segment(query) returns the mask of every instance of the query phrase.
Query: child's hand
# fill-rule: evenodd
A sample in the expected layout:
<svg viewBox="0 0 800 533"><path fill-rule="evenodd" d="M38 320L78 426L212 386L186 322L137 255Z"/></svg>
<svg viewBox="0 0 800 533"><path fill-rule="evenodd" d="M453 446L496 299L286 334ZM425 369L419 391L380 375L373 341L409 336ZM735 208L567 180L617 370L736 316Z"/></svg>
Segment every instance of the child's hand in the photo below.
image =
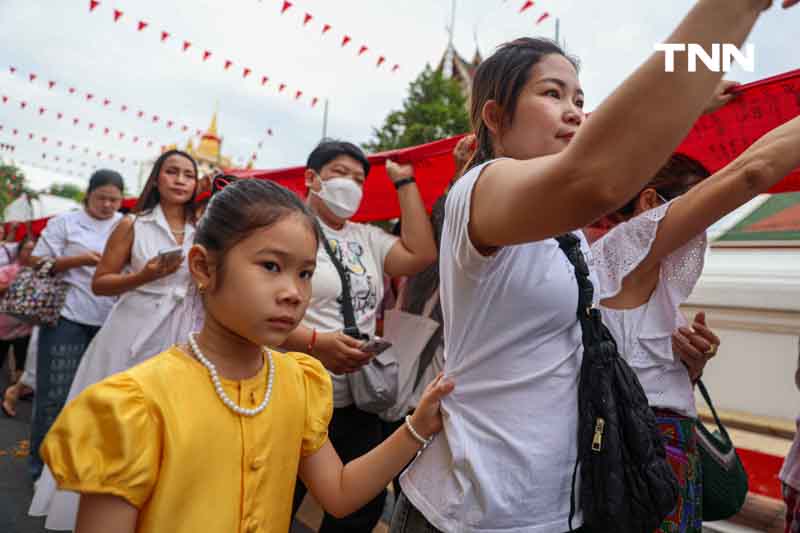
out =
<svg viewBox="0 0 800 533"><path fill-rule="evenodd" d="M426 388L414 413L411 418L411 423L416 431L424 438L429 438L440 431L443 426L440 408L440 402L442 398L451 392L454 388L454 382L444 379L443 373L439 373L437 376Z"/></svg>

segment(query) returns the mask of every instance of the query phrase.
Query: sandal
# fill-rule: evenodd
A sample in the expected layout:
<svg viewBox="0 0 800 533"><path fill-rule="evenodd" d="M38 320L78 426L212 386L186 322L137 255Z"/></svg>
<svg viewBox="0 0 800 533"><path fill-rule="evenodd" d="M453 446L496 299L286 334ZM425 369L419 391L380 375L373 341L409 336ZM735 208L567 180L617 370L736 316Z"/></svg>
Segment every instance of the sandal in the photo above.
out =
<svg viewBox="0 0 800 533"><path fill-rule="evenodd" d="M16 385L11 385L5 389L3 393L2 402L0 402L0 408L6 417L10 418L14 418L16 415L16 411L13 404L17 403L16 402L16 398L10 399L9 394L10 390ZM7 406L7 403L12 403L11 407Z"/></svg>

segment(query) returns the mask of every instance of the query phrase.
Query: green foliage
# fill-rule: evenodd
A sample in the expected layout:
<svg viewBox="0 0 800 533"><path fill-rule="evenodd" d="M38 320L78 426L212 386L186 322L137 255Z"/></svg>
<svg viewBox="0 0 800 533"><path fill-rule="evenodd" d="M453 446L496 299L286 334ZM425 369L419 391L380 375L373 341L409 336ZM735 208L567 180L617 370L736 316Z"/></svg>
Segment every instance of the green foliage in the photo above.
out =
<svg viewBox="0 0 800 533"><path fill-rule="evenodd" d="M24 192L26 192L25 185L25 176L21 169L11 164L4 164L0 163L0 217L5 210L5 208Z"/></svg>
<svg viewBox="0 0 800 533"><path fill-rule="evenodd" d="M74 184L68 183L58 183L51 185L47 192L49 194L73 200L79 203L82 203L85 196L85 192L84 189Z"/></svg>
<svg viewBox="0 0 800 533"><path fill-rule="evenodd" d="M465 97L458 82L444 77L440 71L435 71L428 64L424 71L410 84L408 94L403 104L402 110L393 111L388 115L380 129L373 128L373 138L362 145L367 151L376 152L418 145L467 132L470 126Z"/></svg>

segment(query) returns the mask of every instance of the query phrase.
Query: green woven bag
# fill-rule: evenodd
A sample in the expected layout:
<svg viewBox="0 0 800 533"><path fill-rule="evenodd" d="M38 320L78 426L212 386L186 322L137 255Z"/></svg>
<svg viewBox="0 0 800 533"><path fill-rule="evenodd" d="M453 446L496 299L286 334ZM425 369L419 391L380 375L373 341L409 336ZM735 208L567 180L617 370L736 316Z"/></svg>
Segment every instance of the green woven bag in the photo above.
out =
<svg viewBox="0 0 800 533"><path fill-rule="evenodd" d="M702 465L703 487L703 495L702 512L704 521L724 520L737 514L743 506L748 490L748 480L746 472L726 430L720 421L709 395L702 381L698 381L697 386L710 409L719 431L710 432L698 419L697 428L697 436Z"/></svg>

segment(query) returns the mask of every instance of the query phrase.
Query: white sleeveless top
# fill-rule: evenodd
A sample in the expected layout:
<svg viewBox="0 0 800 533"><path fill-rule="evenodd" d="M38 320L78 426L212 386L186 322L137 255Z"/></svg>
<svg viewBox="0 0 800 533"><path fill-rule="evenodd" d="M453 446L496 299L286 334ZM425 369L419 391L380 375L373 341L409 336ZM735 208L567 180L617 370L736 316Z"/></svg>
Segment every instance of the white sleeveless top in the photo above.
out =
<svg viewBox="0 0 800 533"><path fill-rule="evenodd" d="M679 328L689 324L679 308L691 294L702 272L707 241L706 234L702 232L661 261L660 279L648 302L635 309L619 310L600 307L604 321L617 342L620 353L636 373L643 387L651 406L668 409L690 417L697 417L692 385L686 368L672 350L672 334ZM623 280L646 258L655 239L659 224L670 208L671 202L645 212L634 218L616 226L592 245L592 256L599 283L596 287L596 300L603 300L615 296L620 292Z"/></svg>
<svg viewBox="0 0 800 533"><path fill-rule="evenodd" d="M577 387L582 354L581 328L577 320L578 290L574 270L554 239L502 248L489 258L478 252L467 234L473 188L486 163L471 170L454 185L447 198L440 256L440 287L445 343L445 374L455 382L455 390L441 402L445 428L400 478L407 499L438 529L449 532L551 533L568 531L572 475L577 453ZM590 251L581 233L581 245L588 258ZM577 528L583 523L579 512L572 524Z"/></svg>

